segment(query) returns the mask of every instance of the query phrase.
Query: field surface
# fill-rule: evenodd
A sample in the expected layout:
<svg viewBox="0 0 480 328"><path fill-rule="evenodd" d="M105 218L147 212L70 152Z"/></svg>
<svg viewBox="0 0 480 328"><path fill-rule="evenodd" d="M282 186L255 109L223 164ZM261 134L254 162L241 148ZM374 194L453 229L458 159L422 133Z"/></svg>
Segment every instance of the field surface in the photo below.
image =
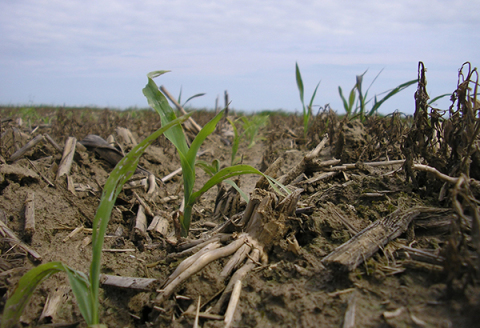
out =
<svg viewBox="0 0 480 328"><path fill-rule="evenodd" d="M228 184L213 187L194 204L191 228L187 239L179 237L176 218L183 196L182 173L165 178L181 166L174 146L163 136L156 140L140 159L141 170L126 184L115 204L107 231L102 259L101 322L110 327L193 327L199 302L198 327L222 327L231 290L222 299L222 292L237 272L243 270L238 305L233 313L232 327L473 327L479 319L478 260L479 180L476 112L469 116L460 103L457 118L441 121L429 109L418 107L419 115L407 118L398 114L361 120L341 117L330 111L321 111L311 117L308 133L304 136L303 117L271 112L252 139L246 137L244 124L236 120L240 140L237 158L282 182L292 192L291 196L278 193L256 175L241 175L236 182L250 198L249 204ZM107 178L118 158L113 150L82 142L89 135L96 135L124 154L162 125L155 111L118 111L94 109L26 108L1 108L0 221L0 311L24 272L41 263L60 261L80 271L88 272L92 253L90 228ZM37 287L20 320L20 326L86 327L64 273L57 273ZM233 255L225 254L193 273L166 295L165 283L180 264L198 250L179 252L216 237L219 249L237 243L251 253L241 257L229 272L224 271ZM221 168L231 165L234 134L230 124L223 120L201 146L197 159L209 163L217 159ZM70 136L77 140L71 167L65 175L59 176L64 146ZM120 287L111 282L113 277L136 278L141 286ZM215 114L199 110L192 118L203 127ZM194 191L198 190L210 177L198 167ZM37 136L42 140L15 158L14 154ZM33 211L35 223L33 228L24 222ZM187 127L187 136L194 138L194 132ZM251 122L261 115L247 117Z"/></svg>

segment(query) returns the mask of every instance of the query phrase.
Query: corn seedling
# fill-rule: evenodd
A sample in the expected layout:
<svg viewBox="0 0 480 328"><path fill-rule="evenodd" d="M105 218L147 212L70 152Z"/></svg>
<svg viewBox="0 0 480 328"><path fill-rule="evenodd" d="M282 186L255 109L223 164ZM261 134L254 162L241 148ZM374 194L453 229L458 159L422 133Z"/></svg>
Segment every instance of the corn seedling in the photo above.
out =
<svg viewBox="0 0 480 328"><path fill-rule="evenodd" d="M205 95L205 93L199 93L194 95L190 97L182 104L181 100L182 94L182 88L180 88L179 96L177 102L183 107L191 100L195 98L200 97Z"/></svg>
<svg viewBox="0 0 480 328"><path fill-rule="evenodd" d="M243 131L242 135L245 137L248 142L248 148L253 147L258 139L257 137L259 130L267 124L269 117L268 115L252 115L250 118L243 116L240 118L242 122L243 126Z"/></svg>
<svg viewBox="0 0 480 328"><path fill-rule="evenodd" d="M124 185L130 178L136 170L140 157L150 144L169 129L185 121L191 115L186 115L177 119L171 120L132 149L116 166L107 179L98 209L93 222L92 230L92 246L93 250L89 276L60 262L51 262L40 265L27 272L20 280L13 294L6 302L2 319L1 328L8 328L16 326L23 311L37 286L51 275L58 272L65 272L67 276L81 313L89 327L107 327L99 324L99 293L101 258L105 234L112 210L116 200Z"/></svg>
<svg viewBox="0 0 480 328"><path fill-rule="evenodd" d="M210 121L203 127L189 147L187 144L182 127L177 125L165 132L165 136L173 143L177 150L180 159L182 170L184 186L183 212L179 212L179 218L182 236L187 237L189 230L193 206L197 199L212 187L232 177L245 174L255 174L265 176L272 186L279 192L275 185L275 181L258 170L248 165L236 165L227 167L216 172L198 191L194 192L193 190L196 178L195 171L196 155L200 147L204 141L215 129L217 124L224 115L224 110L222 110ZM155 71L148 74L148 82L143 92L147 99L149 104L161 116L162 126L176 119L175 114L164 95L160 91L152 79L159 76L169 71Z"/></svg>
<svg viewBox="0 0 480 328"><path fill-rule="evenodd" d="M235 165L241 161L243 159L236 157L238 150L239 146L240 138L238 131L233 120L228 117L227 118L228 121L232 127L234 133L234 137L232 146L231 161L230 165L232 166Z"/></svg>
<svg viewBox="0 0 480 328"><path fill-rule="evenodd" d="M231 118L227 117L228 122L230 123L233 129L234 135L232 146L232 150L231 157L230 166L233 166L239 163L243 159L236 156L239 147L240 137L238 131L234 122ZM196 163L197 166L200 167L211 177L220 171L220 162L216 159L214 159L211 164L206 163L208 162L198 160ZM230 185L236 189L244 200L247 202L250 200L247 194L241 190L235 182L231 180L225 180L224 182Z"/></svg>
<svg viewBox="0 0 480 328"><path fill-rule="evenodd" d="M304 97L304 87L302 78L298 64L297 62L296 64L296 81L299 92L302 105L303 113L303 120L304 136L305 140L307 135L308 129L309 121L312 114L312 110L313 102L316 96L317 91L320 84L320 81L315 88L309 103L308 106L305 106Z"/></svg>
<svg viewBox="0 0 480 328"><path fill-rule="evenodd" d="M413 84L417 83L417 79L406 82L391 90L382 93L387 93L382 99L378 100L376 94L373 99L373 105L368 112L366 106L372 99L367 100L369 90L382 71L380 71L371 83L365 93L362 92L362 87L363 77L367 71L362 74L356 76L356 83L349 93L348 100L344 97L342 88L338 86L339 93L342 100L347 117L352 118L359 116L362 122L367 117L369 117L377 113L381 105L387 100L396 94ZM358 93L358 100L356 98Z"/></svg>

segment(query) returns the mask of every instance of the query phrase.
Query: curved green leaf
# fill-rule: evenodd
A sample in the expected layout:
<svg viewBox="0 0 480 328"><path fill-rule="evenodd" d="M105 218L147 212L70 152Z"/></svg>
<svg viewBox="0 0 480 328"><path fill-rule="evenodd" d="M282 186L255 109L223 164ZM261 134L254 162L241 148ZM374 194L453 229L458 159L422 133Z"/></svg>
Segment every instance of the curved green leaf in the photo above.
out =
<svg viewBox="0 0 480 328"><path fill-rule="evenodd" d="M417 83L419 81L416 79L409 81L402 84L393 89L384 97L379 101L377 103L376 99L375 102L369 114L375 113L382 104L391 97L408 87L413 84Z"/></svg>
<svg viewBox="0 0 480 328"><path fill-rule="evenodd" d="M249 201L249 198L247 194L241 190L241 188L232 180L227 180L229 179L223 181L228 184L233 187L233 188L237 190L237 191L243 199L247 202Z"/></svg>
<svg viewBox="0 0 480 328"><path fill-rule="evenodd" d="M296 81L300 96L300 97L303 107L305 107L304 102L304 88L302 79L298 64L296 61Z"/></svg>
<svg viewBox="0 0 480 328"><path fill-rule="evenodd" d="M346 111L348 117L350 115L350 111L351 111L348 104L346 99L343 94L343 90L342 89L340 85L338 88L339 94L343 103L345 111Z"/></svg>
<svg viewBox="0 0 480 328"><path fill-rule="evenodd" d="M148 82L143 91L143 93L147 99L148 103L160 116L162 125L165 125L174 120L176 116L173 110L170 106L166 98L153 80L153 78L161 75L169 71L155 71L148 74ZM166 132L165 135L175 146L179 152L186 154L188 151L188 146L186 142L182 127L180 126L174 126L171 130Z"/></svg>
<svg viewBox="0 0 480 328"><path fill-rule="evenodd" d="M219 170L219 162L216 158L215 160L213 160L211 164L210 164L205 161L201 160L196 160L198 161L194 164L198 167L199 167L204 170L204 172L210 176L212 176L218 172Z"/></svg>
<svg viewBox="0 0 480 328"><path fill-rule="evenodd" d="M433 98L434 99L429 100L428 103L430 105L434 103L438 100L445 97L450 96L452 95L449 93L445 94L443 94Z"/></svg>
<svg viewBox="0 0 480 328"><path fill-rule="evenodd" d="M1 328L6 328L15 327L18 323L23 311L37 286L43 281L52 275L58 272L66 272L67 274L81 312L88 325L93 324L91 294L89 288L88 280L85 275L72 269L60 262L49 262L38 266L25 273L19 282L12 296L6 302L2 318Z"/></svg>
<svg viewBox="0 0 480 328"><path fill-rule="evenodd" d="M193 166L195 164L196 158L197 153L200 147L208 136L215 131L217 124L224 115L225 110L222 110L202 128L193 141L188 152L186 156L187 161Z"/></svg>
<svg viewBox="0 0 480 328"><path fill-rule="evenodd" d="M183 107L191 100L198 97L204 96L207 93L200 93L196 94L190 97L183 103L182 107ZM177 102L180 104L180 101Z"/></svg>
<svg viewBox="0 0 480 328"><path fill-rule="evenodd" d="M88 325L98 324L99 321L95 322L95 313L98 313L98 307L94 307L96 303L92 292L90 283L88 278L83 272L77 271L65 266L65 271L67 274L72 290L74 294L81 313Z"/></svg>
<svg viewBox="0 0 480 328"><path fill-rule="evenodd" d="M288 192L288 189L280 184L270 177L261 172L250 165L241 164L236 166L227 167L221 170L207 181L203 187L199 190L191 195L191 199L190 204L193 205L197 198L210 189L214 186L229 178L236 176L247 174L254 174L262 176L266 178L272 186L273 188L275 184L280 185L284 190ZM281 192L275 187L274 189L281 194Z"/></svg>
<svg viewBox="0 0 480 328"><path fill-rule="evenodd" d="M98 324L99 290L99 280L103 243L106 230L115 201L121 191L124 184L128 181L135 171L140 157L150 144L169 129L180 124L186 120L192 115L190 113L172 121L153 133L132 149L116 166L109 176L104 187L100 203L93 222L92 241L93 252L92 257L92 263L90 269L90 282L92 290L92 295L94 304L93 309L94 309L93 322Z"/></svg>
<svg viewBox="0 0 480 328"><path fill-rule="evenodd" d="M234 137L232 147L231 162L230 164L231 166L236 164L236 155L238 151L240 139L238 133L238 131L233 120L231 120L228 116L227 119L228 121L232 127L234 133Z"/></svg>
<svg viewBox="0 0 480 328"><path fill-rule="evenodd" d="M314 99L315 99L318 88L321 82L320 80L319 82L314 90L314 91L311 98L309 105L309 110L310 112L313 105Z"/></svg>

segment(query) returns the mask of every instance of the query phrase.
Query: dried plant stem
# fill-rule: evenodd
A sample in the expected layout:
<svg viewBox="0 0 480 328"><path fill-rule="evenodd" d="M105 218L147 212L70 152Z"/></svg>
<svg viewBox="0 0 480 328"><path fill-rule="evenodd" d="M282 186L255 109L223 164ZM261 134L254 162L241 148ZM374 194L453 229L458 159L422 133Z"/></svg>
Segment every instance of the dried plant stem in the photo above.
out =
<svg viewBox="0 0 480 328"><path fill-rule="evenodd" d="M105 286L110 286L114 287L131 289L136 290L151 291L155 291L158 286L158 279L148 278L126 277L107 275L101 275L100 278L101 284Z"/></svg>
<svg viewBox="0 0 480 328"><path fill-rule="evenodd" d="M241 280L237 280L233 289L231 298L226 312L224 321L225 323L225 328L230 328L233 322L233 317L240 297L242 284Z"/></svg>
<svg viewBox="0 0 480 328"><path fill-rule="evenodd" d="M398 165L402 164L406 161L404 160L393 160L389 161L382 161L372 162L356 163L345 164L328 168L324 170L331 171L343 171L351 169L354 169L359 167L359 165L363 165L373 167L385 166L394 165Z"/></svg>
<svg viewBox="0 0 480 328"><path fill-rule="evenodd" d="M221 245L221 243L217 240L210 243L205 246L198 252L183 261L179 264L174 272L170 275L169 279L165 282L164 286L168 285L169 284L175 279L184 271L189 267L195 263L200 257L209 252L213 250L218 249Z"/></svg>
<svg viewBox="0 0 480 328"><path fill-rule="evenodd" d="M258 249L254 249L249 256L249 258L245 264L245 265L236 271L230 280L224 291L222 295L216 304L213 308L211 312L214 313L220 313L222 307L225 303L231 292L234 286L237 281L242 281L246 276L257 264L260 258L261 251Z"/></svg>
<svg viewBox="0 0 480 328"><path fill-rule="evenodd" d="M73 162L73 157L75 152L76 142L76 138L74 137L69 137L66 142L61 162L60 162L57 174L57 179L58 179L64 175L69 175L70 170Z"/></svg>
<svg viewBox="0 0 480 328"><path fill-rule="evenodd" d="M52 322L56 322L57 314L59 306L66 300L62 299L67 292L68 292L69 288L65 286L61 286L49 294L46 301L41 315L38 322L48 321Z"/></svg>
<svg viewBox="0 0 480 328"><path fill-rule="evenodd" d="M138 209L135 226L135 234L144 239L147 235L146 228L147 230L147 220L144 208L141 204Z"/></svg>
<svg viewBox="0 0 480 328"><path fill-rule="evenodd" d="M166 182L170 180L176 175L182 172L182 168L180 168L178 169L161 179L161 181L165 183Z"/></svg>
<svg viewBox="0 0 480 328"><path fill-rule="evenodd" d="M422 212L417 207L404 212L398 210L383 219L375 221L348 241L337 248L321 261L325 265L337 268L343 271L350 271L354 269L363 262L368 259L380 248L406 231L411 221Z"/></svg>
<svg viewBox="0 0 480 328"><path fill-rule="evenodd" d="M200 310L201 300L201 296L199 296L198 299L196 311L195 319L194 323L193 328L198 328L199 326L199 320Z"/></svg>
<svg viewBox="0 0 480 328"><path fill-rule="evenodd" d="M192 275L196 273L210 263L220 258L228 256L232 254L240 248L245 242L248 236L244 234L236 240L230 244L226 246L210 251L209 251L202 255L193 263L187 268L176 276L163 290L157 297L156 302L160 304L171 296L176 287Z"/></svg>
<svg viewBox="0 0 480 328"><path fill-rule="evenodd" d="M35 203L34 205L35 194L32 190L27 193L27 197L25 201L25 229L24 227L25 237L29 240L30 240L35 232Z"/></svg>
<svg viewBox="0 0 480 328"><path fill-rule="evenodd" d="M348 303L344 318L343 328L354 328L355 326L356 306L356 294L354 291L350 297L348 301Z"/></svg>
<svg viewBox="0 0 480 328"><path fill-rule="evenodd" d="M35 261L41 261L42 259L41 255L39 254L24 243L19 239L13 231L9 229L7 225L2 221L0 219L0 235L1 235L9 241L11 245L15 245L19 247L29 254L33 257Z"/></svg>
<svg viewBox="0 0 480 328"><path fill-rule="evenodd" d="M44 134L44 138L60 153L64 152L63 151L63 149L51 138L48 134Z"/></svg>
<svg viewBox="0 0 480 328"><path fill-rule="evenodd" d="M34 139L30 140L27 144L18 150L10 157L9 161L12 162L16 161L18 159L22 156L29 150L39 143L43 141L44 141L44 139L43 135L37 135Z"/></svg>
<svg viewBox="0 0 480 328"><path fill-rule="evenodd" d="M412 168L415 170L423 171L428 172L433 174L440 179L443 180L452 184L456 184L458 180L458 178L452 177L449 176L440 172L436 169L432 167L426 165L420 164L413 164Z"/></svg>
<svg viewBox="0 0 480 328"><path fill-rule="evenodd" d="M313 171L317 170L316 167L319 167L319 163L316 163L315 159L316 159L327 142L328 140L328 134L317 146L316 148L304 156L304 158L299 162L288 172L282 176L278 179L280 183L286 185L293 181L296 177L308 170L312 170Z"/></svg>

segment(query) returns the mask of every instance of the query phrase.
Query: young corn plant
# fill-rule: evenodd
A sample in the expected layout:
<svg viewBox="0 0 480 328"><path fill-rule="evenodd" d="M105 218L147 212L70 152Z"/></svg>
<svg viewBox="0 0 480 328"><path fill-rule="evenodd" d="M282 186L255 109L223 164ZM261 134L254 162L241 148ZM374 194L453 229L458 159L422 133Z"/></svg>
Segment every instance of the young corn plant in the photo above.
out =
<svg viewBox="0 0 480 328"><path fill-rule="evenodd" d="M227 117L228 122L229 122L233 129L234 135L232 146L231 158L230 162L230 166L233 166L239 163L242 159L241 157L237 157L238 150L240 141L240 136L233 120L229 117ZM205 161L197 160L196 165L204 170L206 174L212 177L220 171L220 163L218 159L214 159L211 164L210 164ZM230 185L236 189L244 200L247 202L249 201L248 195L244 192L240 188L233 180L225 180L224 182Z"/></svg>
<svg viewBox="0 0 480 328"><path fill-rule="evenodd" d="M258 170L248 165L235 165L224 168L215 173L198 191L193 192L196 178L195 168L197 152L202 144L209 135L214 132L217 124L224 115L224 110L221 110L213 119L207 123L197 135L189 147L187 144L182 127L177 125L165 132L165 136L173 143L178 152L181 164L184 184L184 188L183 211L179 211L179 218L182 236L187 237L189 230L193 207L197 199L214 186L232 177L245 174L255 174L264 176L277 191L280 192L275 185L275 181ZM164 95L159 90L153 79L169 71L155 71L148 74L148 82L143 92L147 99L149 104L161 116L162 125L167 124L177 118ZM287 193L287 188L283 187Z"/></svg>
<svg viewBox="0 0 480 328"><path fill-rule="evenodd" d="M98 209L93 222L92 231L92 259L88 277L85 273L76 270L60 262L51 262L40 265L27 272L20 280L14 292L5 304L2 320L1 328L10 328L16 326L23 311L37 286L53 274L59 272L65 272L67 276L81 313L89 327L107 327L99 323L99 294L101 259L103 245L107 227L115 201L121 191L123 186L130 178L136 170L140 157L150 144L169 129L185 121L191 115L186 115L177 119L171 120L136 146L118 163L107 179Z"/></svg>
<svg viewBox="0 0 480 328"><path fill-rule="evenodd" d="M257 136L259 131L262 127L266 126L270 115L252 115L250 118L246 116L242 116L240 119L243 125L243 131L242 135L245 137L248 142L247 148L250 148L254 146L256 142L259 138Z"/></svg>
<svg viewBox="0 0 480 328"><path fill-rule="evenodd" d="M364 94L362 91L362 87L363 77L367 71L362 74L356 76L356 83L349 93L348 102L343 93L343 89L339 86L338 88L340 96L342 100L347 117L352 118L359 117L362 122L367 118L377 113L381 105L390 98L411 85L417 83L417 79L412 80L404 83L391 90L382 93L382 94L387 93L382 99L378 100L376 94L373 99L373 106L367 111L367 105L372 99L367 100L369 90L382 71L380 71L371 83ZM356 98L358 93L358 100Z"/></svg>
<svg viewBox="0 0 480 328"><path fill-rule="evenodd" d="M185 107L187 103L191 100L195 98L204 96L207 93L199 93L194 95L190 97L182 104L181 100L182 96L182 88L180 88L180 90L177 102L183 107Z"/></svg>
<svg viewBox="0 0 480 328"><path fill-rule="evenodd" d="M308 132L309 121L312 114L312 110L313 102L316 96L317 91L320 84L320 80L318 83L313 93L309 103L308 106L305 106L304 97L304 87L302 78L298 64L297 62L296 65L296 81L299 92L303 110L303 120L304 136L305 140Z"/></svg>

